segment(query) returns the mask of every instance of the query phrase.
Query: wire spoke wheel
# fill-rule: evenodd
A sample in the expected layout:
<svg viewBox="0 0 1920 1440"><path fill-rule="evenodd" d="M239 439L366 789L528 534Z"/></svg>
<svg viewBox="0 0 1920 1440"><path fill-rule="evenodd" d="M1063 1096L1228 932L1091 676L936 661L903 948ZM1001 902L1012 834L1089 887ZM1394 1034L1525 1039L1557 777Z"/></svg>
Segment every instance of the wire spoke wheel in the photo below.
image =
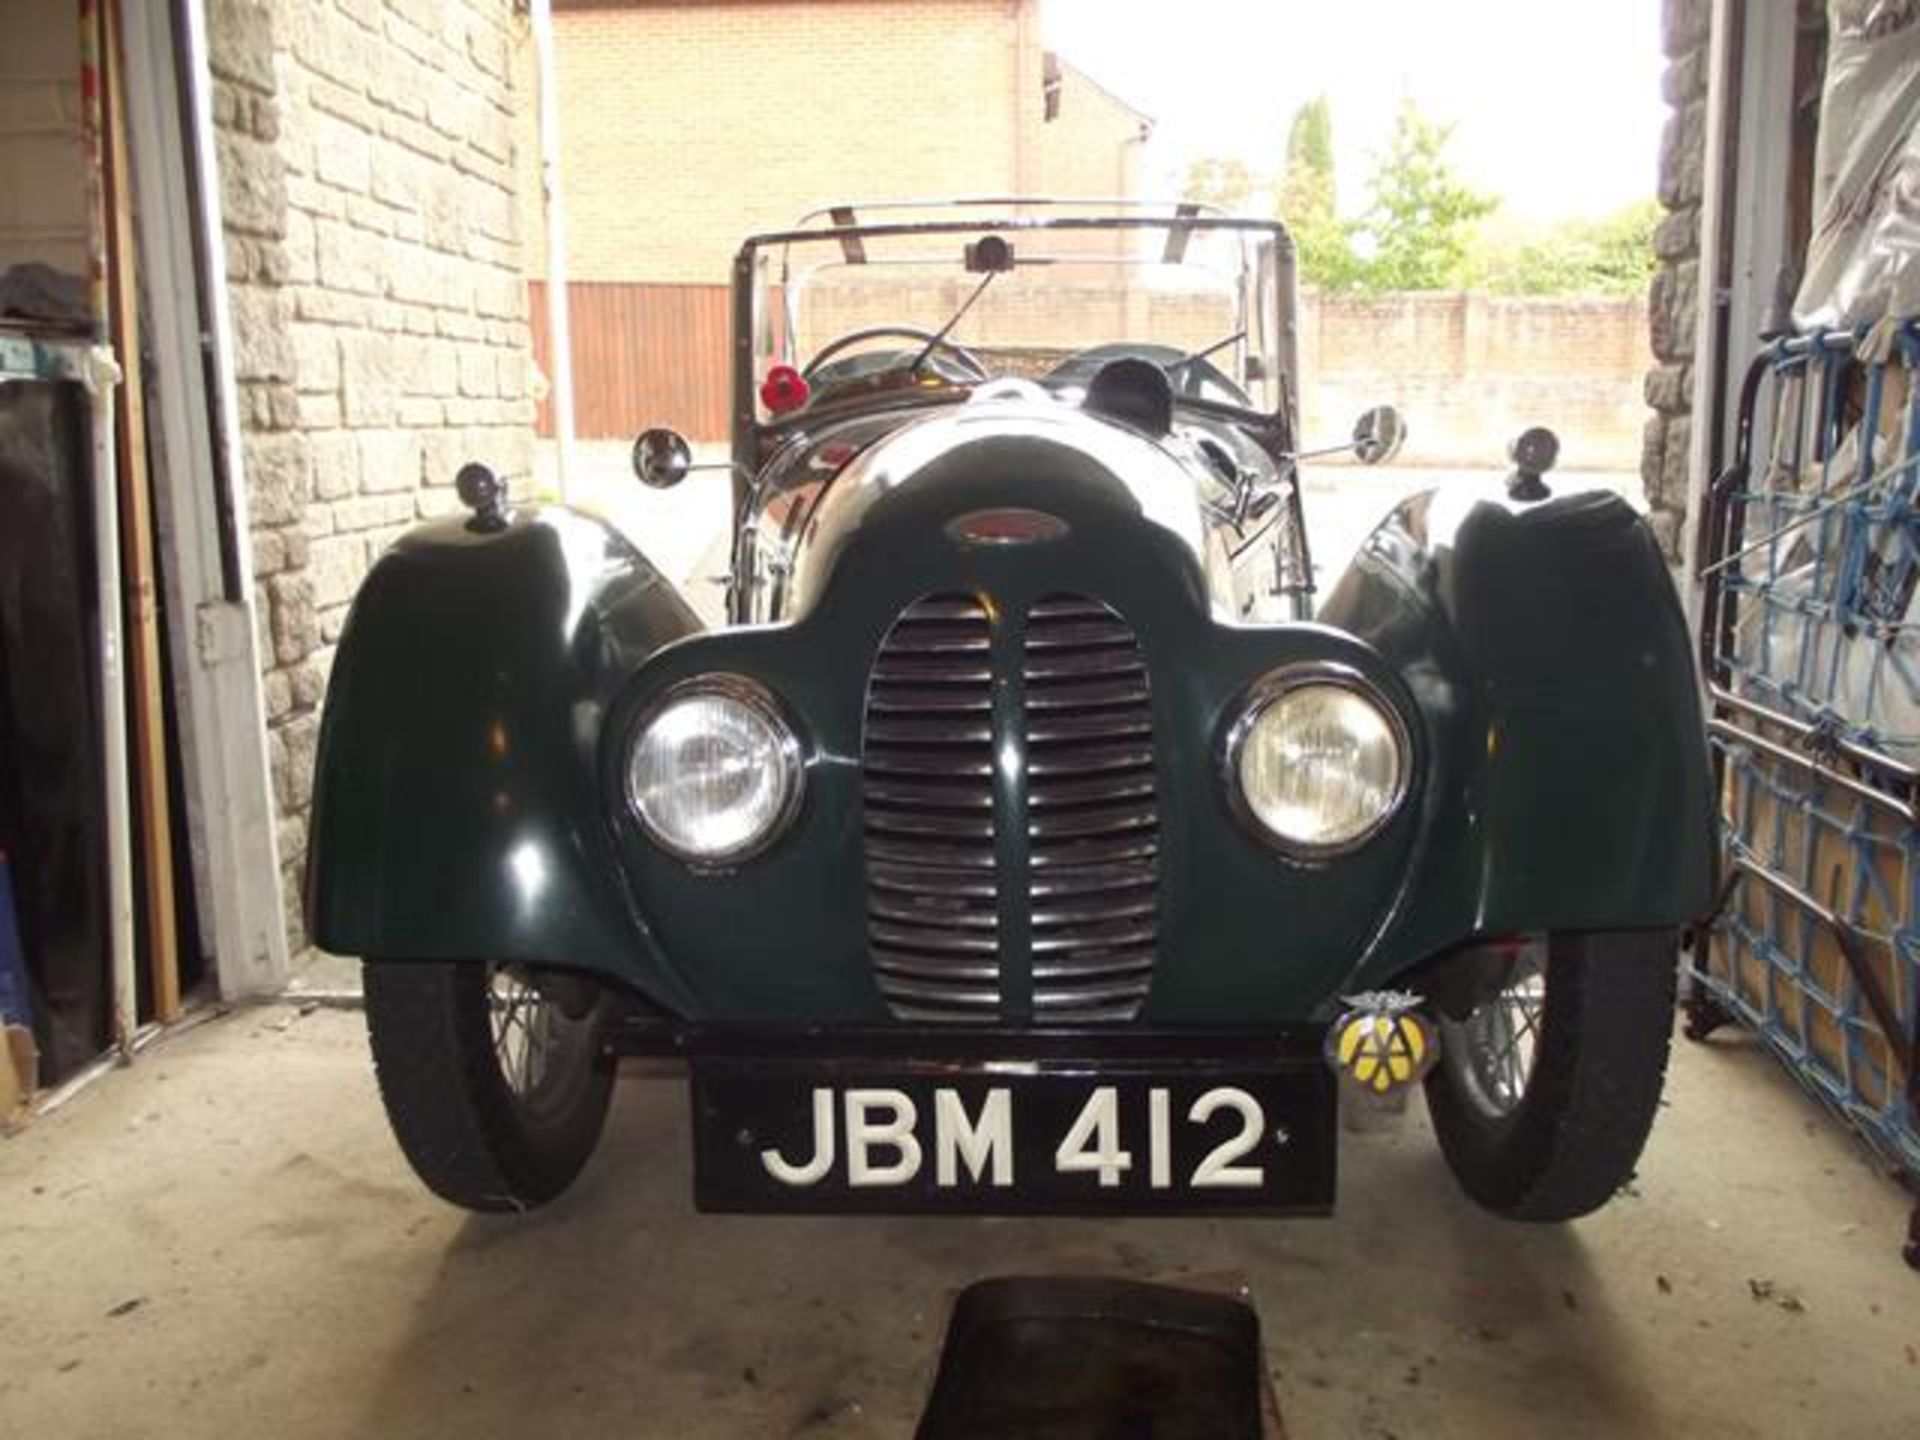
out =
<svg viewBox="0 0 1920 1440"><path fill-rule="evenodd" d="M1531 1221L1565 1221L1597 1209L1631 1177L1657 1110L1667 1060L1676 987L1675 938L1672 930L1556 932L1461 956L1465 969L1454 976L1470 1009L1442 1015L1441 1062L1427 1075L1426 1090L1435 1133L1451 1169L1469 1195L1495 1213Z"/></svg>
<svg viewBox="0 0 1920 1440"><path fill-rule="evenodd" d="M434 1191L452 1202L482 1211L521 1211L551 1200L570 1184L594 1149L610 1102L615 1067L603 1052L608 1000L599 988L565 975L545 975L521 965L495 962L369 962L365 970L368 1026L380 1088L397 1138L416 1171Z"/></svg>
<svg viewBox="0 0 1920 1440"><path fill-rule="evenodd" d="M494 1055L506 1087L528 1114L535 1117L551 1112L556 1103L564 1100L578 1047L592 1043L588 1025L583 1020L570 1020L555 1001L547 997L520 967L495 964L488 968L486 995Z"/></svg>
<svg viewBox="0 0 1920 1440"><path fill-rule="evenodd" d="M497 967L490 970L488 995L490 1022L495 1058L510 1089L523 1098L536 1090L548 1067L551 1032L546 1013L549 1007L527 981L512 969Z"/></svg>
<svg viewBox="0 0 1920 1440"><path fill-rule="evenodd" d="M1517 955L1501 987L1461 1020L1444 1023L1443 1056L1456 1070L1464 1095L1489 1119L1504 1120L1515 1113L1528 1092L1540 1050L1546 999L1545 941L1531 939Z"/></svg>

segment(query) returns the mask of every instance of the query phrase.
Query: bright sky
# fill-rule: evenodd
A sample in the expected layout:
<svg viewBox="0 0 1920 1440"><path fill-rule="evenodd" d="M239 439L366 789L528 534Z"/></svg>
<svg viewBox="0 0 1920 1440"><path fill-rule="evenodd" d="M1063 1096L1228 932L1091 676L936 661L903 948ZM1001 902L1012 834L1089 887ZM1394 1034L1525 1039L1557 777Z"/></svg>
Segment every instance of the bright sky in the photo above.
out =
<svg viewBox="0 0 1920 1440"><path fill-rule="evenodd" d="M1047 43L1114 93L1156 118L1145 189L1169 194L1192 156L1237 154L1258 171L1276 168L1294 109L1318 92L1330 96L1341 207L1359 209L1371 155L1384 145L1401 98L1408 95L1432 118L1457 124L1451 154L1469 181L1503 197L1503 213L1521 221L1603 214L1653 193L1663 120L1660 0L1175 0L1042 0Z"/></svg>

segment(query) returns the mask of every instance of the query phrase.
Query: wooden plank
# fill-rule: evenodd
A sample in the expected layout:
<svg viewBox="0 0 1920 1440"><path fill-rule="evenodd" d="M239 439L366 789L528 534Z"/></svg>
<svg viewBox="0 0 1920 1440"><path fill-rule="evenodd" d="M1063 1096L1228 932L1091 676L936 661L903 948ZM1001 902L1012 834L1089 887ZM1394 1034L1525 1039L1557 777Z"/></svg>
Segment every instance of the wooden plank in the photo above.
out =
<svg viewBox="0 0 1920 1440"><path fill-rule="evenodd" d="M113 344L123 373L122 402L118 409L119 483L123 575L130 630L129 657L134 783L144 868L144 903L154 1018L164 1025L180 1016L181 1002L171 815L151 493L148 465L136 257L133 233L118 3L104 4L103 75L107 121L106 154L109 279Z"/></svg>
<svg viewBox="0 0 1920 1440"><path fill-rule="evenodd" d="M23 1025L0 1023L0 1136L10 1135L27 1123L31 1116L31 1104L38 1086L39 1056L32 1030Z"/></svg>
<svg viewBox="0 0 1920 1440"><path fill-rule="evenodd" d="M1770 875L1851 924L1861 973L1856 973L1836 932L1780 888L1743 874L1735 890L1731 910L1758 945L1749 945L1723 927L1716 931L1708 965L1738 999L1775 1027L1827 1081L1877 1113L1895 1102L1901 1083L1901 1050L1876 1013L1881 1003L1896 1014L1910 1013L1916 972L1895 938L1907 929L1915 882L1909 870L1906 822L1757 748L1743 762L1727 766L1723 810L1744 848ZM1762 723L1760 738L1785 745L1792 737Z"/></svg>
<svg viewBox="0 0 1920 1440"><path fill-rule="evenodd" d="M625 440L650 425L670 425L699 443L725 440L729 422L730 342L729 292L725 286L608 282L586 282L569 285L569 313L573 342L577 436L587 440ZM544 325L534 325L534 360L544 373L549 370L552 343ZM544 283L530 282L530 305L535 314L544 313ZM536 417L540 435L552 435L551 405L543 402Z"/></svg>

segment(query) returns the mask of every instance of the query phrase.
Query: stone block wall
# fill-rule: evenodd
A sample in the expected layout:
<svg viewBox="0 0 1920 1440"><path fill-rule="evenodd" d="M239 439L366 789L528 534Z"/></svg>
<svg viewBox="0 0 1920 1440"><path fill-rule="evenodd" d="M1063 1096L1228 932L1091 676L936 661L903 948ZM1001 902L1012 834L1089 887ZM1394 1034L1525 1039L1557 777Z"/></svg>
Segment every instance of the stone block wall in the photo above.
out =
<svg viewBox="0 0 1920 1440"><path fill-rule="evenodd" d="M1691 394L1699 296L1701 202L1704 191L1711 0L1664 0L1663 41L1668 63L1662 88L1671 110L1663 136L1659 161L1658 196L1667 213L1655 235L1659 265L1648 300L1649 331L1655 363L1645 379L1645 400L1654 413L1646 421L1640 467L1654 528L1670 560L1676 564L1688 497L1691 436Z"/></svg>
<svg viewBox="0 0 1920 1440"><path fill-rule="evenodd" d="M518 231L514 130L516 53L531 42L511 0L213 0L209 24L219 167L270 738L292 950L306 948L299 907L320 700L351 597L372 561L408 526L454 508L451 481L461 462L481 458L523 489L531 482L533 443L529 328Z"/></svg>

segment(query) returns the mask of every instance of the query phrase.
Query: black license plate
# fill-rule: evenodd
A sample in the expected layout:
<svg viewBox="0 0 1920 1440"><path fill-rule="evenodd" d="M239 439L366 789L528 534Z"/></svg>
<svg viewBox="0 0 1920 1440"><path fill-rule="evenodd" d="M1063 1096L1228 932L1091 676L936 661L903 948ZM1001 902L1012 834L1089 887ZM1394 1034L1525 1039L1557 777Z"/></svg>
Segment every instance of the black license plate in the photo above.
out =
<svg viewBox="0 0 1920 1440"><path fill-rule="evenodd" d="M781 1060L707 1057L691 1064L696 1203L701 1210L735 1212L1029 1214L1188 1213L1324 1214L1332 1208L1335 1176L1335 1085L1318 1062L1212 1066L1161 1062L971 1061L962 1066L877 1058Z"/></svg>

